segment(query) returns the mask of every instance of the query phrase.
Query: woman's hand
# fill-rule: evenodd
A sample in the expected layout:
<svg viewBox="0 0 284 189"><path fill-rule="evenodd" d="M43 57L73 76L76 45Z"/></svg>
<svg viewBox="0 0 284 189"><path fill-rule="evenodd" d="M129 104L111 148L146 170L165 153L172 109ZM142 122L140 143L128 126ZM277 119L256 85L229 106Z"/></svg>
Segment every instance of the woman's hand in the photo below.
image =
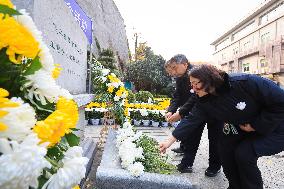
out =
<svg viewBox="0 0 284 189"><path fill-rule="evenodd" d="M249 124L242 124L244 125L240 125L240 129L246 132L252 132L256 130Z"/></svg>
<svg viewBox="0 0 284 189"><path fill-rule="evenodd" d="M168 120L168 122L173 123L171 122L175 122L181 119L181 117L178 111L172 115Z"/></svg>
<svg viewBox="0 0 284 189"><path fill-rule="evenodd" d="M165 153L167 148L169 148L176 140L176 138L172 136L166 140L165 141L160 143L159 145L160 151L161 153Z"/></svg>
<svg viewBox="0 0 284 189"><path fill-rule="evenodd" d="M167 112L165 116L165 119L168 123L169 118L172 116L172 112Z"/></svg>

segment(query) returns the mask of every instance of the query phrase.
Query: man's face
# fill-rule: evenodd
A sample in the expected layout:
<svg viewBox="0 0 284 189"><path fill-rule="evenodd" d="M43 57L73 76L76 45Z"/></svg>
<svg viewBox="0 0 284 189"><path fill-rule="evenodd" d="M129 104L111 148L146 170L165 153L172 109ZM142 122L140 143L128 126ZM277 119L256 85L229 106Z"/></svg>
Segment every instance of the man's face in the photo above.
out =
<svg viewBox="0 0 284 189"><path fill-rule="evenodd" d="M188 65L185 63L178 63L180 64L175 63L171 63L171 64L167 66L166 70L169 74L170 76L175 77L180 77L184 75L187 69Z"/></svg>

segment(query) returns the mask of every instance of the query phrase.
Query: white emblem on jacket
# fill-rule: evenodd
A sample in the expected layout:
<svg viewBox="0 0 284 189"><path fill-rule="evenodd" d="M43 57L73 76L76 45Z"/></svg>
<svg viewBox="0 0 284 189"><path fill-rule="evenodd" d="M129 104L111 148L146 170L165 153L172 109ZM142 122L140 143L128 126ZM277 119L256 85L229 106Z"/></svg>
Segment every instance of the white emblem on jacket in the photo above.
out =
<svg viewBox="0 0 284 189"><path fill-rule="evenodd" d="M244 110L246 106L246 103L244 102L239 102L238 104L237 102L236 108L240 110Z"/></svg>

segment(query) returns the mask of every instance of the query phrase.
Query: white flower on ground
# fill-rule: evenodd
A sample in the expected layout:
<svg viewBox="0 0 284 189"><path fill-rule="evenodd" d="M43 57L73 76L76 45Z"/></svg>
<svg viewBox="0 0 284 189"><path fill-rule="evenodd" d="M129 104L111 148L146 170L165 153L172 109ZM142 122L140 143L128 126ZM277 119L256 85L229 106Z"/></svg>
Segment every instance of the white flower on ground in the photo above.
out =
<svg viewBox="0 0 284 189"><path fill-rule="evenodd" d="M65 157L62 161L64 163L63 167L58 170L56 174L52 175L50 179L46 182L42 188L43 189L69 189L77 185L81 180L81 179L85 177L86 167L85 167L88 161L88 158L82 156L83 151L81 147L76 146L70 148L64 153Z"/></svg>
<svg viewBox="0 0 284 189"><path fill-rule="evenodd" d="M128 169L133 176L137 177L143 174L144 172L144 167L141 162L135 162L135 163L129 166Z"/></svg>
<svg viewBox="0 0 284 189"><path fill-rule="evenodd" d="M240 110L241 110L245 109L246 105L246 103L244 102L239 102L238 104L237 102L236 108Z"/></svg>
<svg viewBox="0 0 284 189"><path fill-rule="evenodd" d="M123 128L133 127L132 126L130 122L126 122L123 124Z"/></svg>
<svg viewBox="0 0 284 189"><path fill-rule="evenodd" d="M57 85L55 81L49 73L41 69L42 70L36 71L33 75L29 75L25 77L28 79L28 82L24 84L24 87L27 88L29 92L27 97L32 101L33 100L33 96L45 106L46 102L45 97L49 102L53 103L57 101L60 96L62 96L68 99L72 99L72 95L66 90Z"/></svg>
<svg viewBox="0 0 284 189"><path fill-rule="evenodd" d="M37 121L35 117L36 115L35 111L28 103L24 103L24 101L20 98L16 98L14 97L10 100L19 104L19 106L18 107L10 108L4 108L0 109L8 112L8 114L0 119L0 123L1 122L8 126L8 128L4 131L0 132L0 138L8 138L12 140L21 141L25 139L28 135L33 133L31 129L33 128Z"/></svg>
<svg viewBox="0 0 284 189"><path fill-rule="evenodd" d="M38 181L37 179L42 173L43 168L51 168L50 163L43 157L47 154L47 150L45 146L40 146L37 144L41 141L38 139L36 134L32 134L25 138L25 139L21 144L16 141L9 141L6 139L0 139L0 147L6 146L0 150L3 154L0 157L0 189L28 189L30 185L30 187L37 188L38 186Z"/></svg>
<svg viewBox="0 0 284 189"><path fill-rule="evenodd" d="M110 70L108 69L102 69L102 71L101 71L103 76L105 76L109 74Z"/></svg>
<svg viewBox="0 0 284 189"><path fill-rule="evenodd" d="M123 92L123 95L122 93L121 98L125 98L124 99L127 97L127 93Z"/></svg>
<svg viewBox="0 0 284 189"><path fill-rule="evenodd" d="M192 90L191 88L190 93L195 93L193 89Z"/></svg>

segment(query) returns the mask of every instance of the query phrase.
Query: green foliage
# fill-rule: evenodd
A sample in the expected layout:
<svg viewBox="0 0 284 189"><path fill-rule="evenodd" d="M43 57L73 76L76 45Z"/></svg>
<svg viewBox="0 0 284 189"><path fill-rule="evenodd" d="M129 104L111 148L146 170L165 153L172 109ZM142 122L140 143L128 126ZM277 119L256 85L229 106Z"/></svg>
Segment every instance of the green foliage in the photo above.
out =
<svg viewBox="0 0 284 189"><path fill-rule="evenodd" d="M129 103L134 103L136 100L136 95L130 90L128 90L128 97L127 98Z"/></svg>
<svg viewBox="0 0 284 189"><path fill-rule="evenodd" d="M7 7L9 6L4 5L0 5L0 13L4 14L4 15L8 14L6 15L12 16L17 15L21 15L21 13L14 9Z"/></svg>
<svg viewBox="0 0 284 189"><path fill-rule="evenodd" d="M160 113L158 113L150 112L151 121L152 120L158 122L165 121L164 115L163 117Z"/></svg>
<svg viewBox="0 0 284 189"><path fill-rule="evenodd" d="M112 50L110 49L102 49L101 53L99 55L98 60L104 67L105 68L110 69L113 73L113 70L117 69L116 65L115 64L116 62L114 54Z"/></svg>
<svg viewBox="0 0 284 189"><path fill-rule="evenodd" d="M70 147L77 146L79 145L80 139L79 137L72 133L68 133L70 134L67 134L64 136L66 139Z"/></svg>
<svg viewBox="0 0 284 189"><path fill-rule="evenodd" d="M130 111L130 118L136 120L142 120L142 117L139 110L132 110L134 111Z"/></svg>
<svg viewBox="0 0 284 189"><path fill-rule="evenodd" d="M103 112L92 110L94 111L86 111L86 119L99 119L104 117L104 113Z"/></svg>
<svg viewBox="0 0 284 189"><path fill-rule="evenodd" d="M167 156L161 156L158 146L158 142L154 139L145 135L143 135L137 142L137 146L143 148L143 151L144 159L139 160L143 165L145 169L146 172L158 173L163 174L171 174L176 172L176 166L173 165L167 162Z"/></svg>
<svg viewBox="0 0 284 189"><path fill-rule="evenodd" d="M148 91L139 91L139 92L135 94L136 101L141 102L147 103L149 98L153 101L154 98L152 94Z"/></svg>
<svg viewBox="0 0 284 189"><path fill-rule="evenodd" d="M153 93L160 93L161 89L166 88L171 81L170 77L169 77L165 71L164 66L165 61L163 57L160 55L155 55L151 48L146 46L141 54L143 54L143 59L139 60L138 60L127 65L127 67L125 77L126 80L133 82L137 90L145 90L150 91Z"/></svg>

